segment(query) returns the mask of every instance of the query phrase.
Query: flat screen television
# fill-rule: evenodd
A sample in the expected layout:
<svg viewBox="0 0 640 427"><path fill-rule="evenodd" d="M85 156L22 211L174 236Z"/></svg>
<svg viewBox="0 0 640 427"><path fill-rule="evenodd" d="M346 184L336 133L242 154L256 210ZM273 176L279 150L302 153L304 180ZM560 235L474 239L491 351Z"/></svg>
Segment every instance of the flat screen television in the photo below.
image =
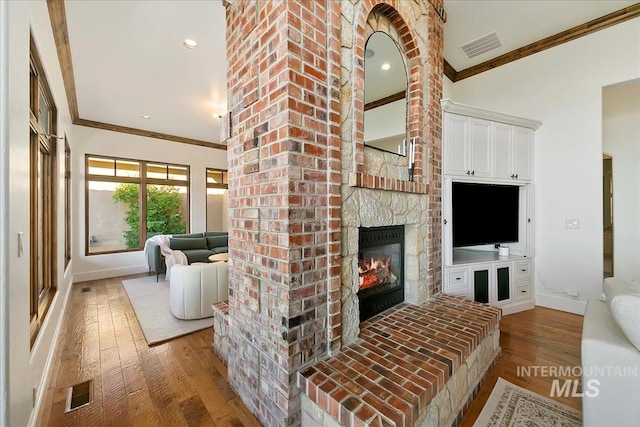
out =
<svg viewBox="0 0 640 427"><path fill-rule="evenodd" d="M458 182L452 182L452 219L453 247L471 246L491 244L512 243L518 241L519 224L519 187L512 185L501 185Z"/></svg>

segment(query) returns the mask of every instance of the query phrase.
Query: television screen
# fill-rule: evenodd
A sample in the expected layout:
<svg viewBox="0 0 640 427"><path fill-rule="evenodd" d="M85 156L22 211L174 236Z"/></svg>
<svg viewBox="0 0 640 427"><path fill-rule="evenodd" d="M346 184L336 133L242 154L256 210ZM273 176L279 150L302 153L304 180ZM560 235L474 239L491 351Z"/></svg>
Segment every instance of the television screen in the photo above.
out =
<svg viewBox="0 0 640 427"><path fill-rule="evenodd" d="M518 242L519 202L519 187L512 185L502 185L452 182L452 211L453 243L455 247Z"/></svg>

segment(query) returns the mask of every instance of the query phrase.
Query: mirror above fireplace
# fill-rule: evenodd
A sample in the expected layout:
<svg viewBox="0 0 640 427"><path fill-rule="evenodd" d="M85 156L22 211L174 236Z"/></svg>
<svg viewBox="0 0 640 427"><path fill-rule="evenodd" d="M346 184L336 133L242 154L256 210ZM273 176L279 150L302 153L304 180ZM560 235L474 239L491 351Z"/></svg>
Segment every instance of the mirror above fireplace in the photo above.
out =
<svg viewBox="0 0 640 427"><path fill-rule="evenodd" d="M376 31L367 39L365 54L365 92L364 123L365 145L374 148L402 155L408 154L403 142L406 138L407 110L407 73L403 57L395 41L386 32Z"/></svg>

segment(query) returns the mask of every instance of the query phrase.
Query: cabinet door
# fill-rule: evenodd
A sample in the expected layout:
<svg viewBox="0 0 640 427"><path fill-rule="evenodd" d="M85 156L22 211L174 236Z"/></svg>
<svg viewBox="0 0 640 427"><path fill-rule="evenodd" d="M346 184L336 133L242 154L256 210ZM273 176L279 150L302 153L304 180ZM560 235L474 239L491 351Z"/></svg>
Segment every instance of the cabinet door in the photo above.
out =
<svg viewBox="0 0 640 427"><path fill-rule="evenodd" d="M470 154L470 159L469 168L473 177L487 177L491 176L491 157L492 153L491 146L491 122L479 119L470 118L470 144L469 148Z"/></svg>
<svg viewBox="0 0 640 427"><path fill-rule="evenodd" d="M510 303L512 300L512 291L511 286L512 267L511 263L504 263L500 264L495 264L495 304L499 306L500 305Z"/></svg>
<svg viewBox="0 0 640 427"><path fill-rule="evenodd" d="M513 179L512 176L514 175L513 168L513 134L512 132L513 126L500 123L493 123L493 135L494 139L493 144L493 176L497 178Z"/></svg>
<svg viewBox="0 0 640 427"><path fill-rule="evenodd" d="M477 302L486 303L490 303L490 280L491 266L471 266L471 273L473 300Z"/></svg>
<svg viewBox="0 0 640 427"><path fill-rule="evenodd" d="M468 125L469 118L465 116L460 116L452 114L445 114L445 142L444 146L446 163L445 164L445 174L460 175L466 175L469 170L468 163L468 142L469 140Z"/></svg>
<svg viewBox="0 0 640 427"><path fill-rule="evenodd" d="M513 171L516 175L518 180L528 181L532 180L532 150L533 146L532 141L532 130L527 128L518 127L514 127L513 134Z"/></svg>

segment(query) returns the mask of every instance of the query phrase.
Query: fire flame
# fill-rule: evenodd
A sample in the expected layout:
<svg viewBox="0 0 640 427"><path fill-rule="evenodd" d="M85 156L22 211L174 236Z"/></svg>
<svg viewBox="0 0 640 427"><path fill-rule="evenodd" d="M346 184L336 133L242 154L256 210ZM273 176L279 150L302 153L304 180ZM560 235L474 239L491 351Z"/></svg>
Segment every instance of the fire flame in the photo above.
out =
<svg viewBox="0 0 640 427"><path fill-rule="evenodd" d="M391 257L389 257L385 260L378 258L374 258L372 257L368 263L366 261L362 261L358 267L358 271L360 275L365 274L369 271L373 270L377 270L379 268L389 268L391 261Z"/></svg>
<svg viewBox="0 0 640 427"><path fill-rule="evenodd" d="M364 289L388 282L389 270L391 263L391 257L378 257L374 258L372 255L368 262L365 260L360 261L358 268L360 289Z"/></svg>

